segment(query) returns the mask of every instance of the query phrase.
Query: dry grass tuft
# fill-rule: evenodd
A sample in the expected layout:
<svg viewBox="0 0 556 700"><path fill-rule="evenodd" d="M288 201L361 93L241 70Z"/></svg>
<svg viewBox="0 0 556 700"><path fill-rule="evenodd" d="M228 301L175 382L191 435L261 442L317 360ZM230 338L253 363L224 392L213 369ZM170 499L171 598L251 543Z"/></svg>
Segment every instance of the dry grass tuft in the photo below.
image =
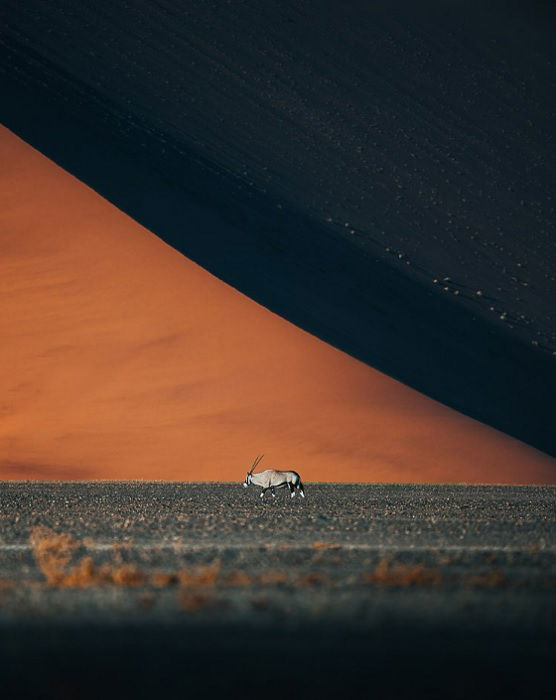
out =
<svg viewBox="0 0 556 700"><path fill-rule="evenodd" d="M147 576L133 565L126 565L119 567L110 567L110 565L105 565L100 569L100 573L104 572L108 579L107 582L122 586L137 586L147 582Z"/></svg>
<svg viewBox="0 0 556 700"><path fill-rule="evenodd" d="M99 585L99 574L95 568L91 557L84 557L68 571L59 571L56 576L50 579L47 578L48 583L60 587L85 587Z"/></svg>
<svg viewBox="0 0 556 700"><path fill-rule="evenodd" d="M96 566L92 557L86 553L78 558L78 550L87 548L68 534L56 532L42 525L32 530L30 541L36 561L48 585L57 587L78 588L105 586L134 587L144 585L160 588L179 586L178 597L185 610L196 610L215 604L215 598L207 593L206 589L218 586L247 587L282 585L305 587L332 585L331 581L321 572L314 570L294 578L286 571L269 570L258 575L252 575L242 570L235 570L223 575L219 558L207 565L175 572L156 572L148 574L131 564L124 563L120 548L115 548L111 561ZM471 587L494 588L511 584L498 570L474 575L447 576L446 580L439 570L419 564L409 565L392 562L392 558L384 558L377 563L375 570L363 574L363 581L370 585L397 587L424 586L435 586L445 582ZM319 559L326 551L341 549L341 545L316 541L310 545L316 552L312 560ZM0 579L0 598L11 595L10 591L15 588L15 583L8 579ZM146 609L155 602L150 591L138 603ZM555 577L545 577L541 584L545 586L555 586Z"/></svg>
<svg viewBox="0 0 556 700"><path fill-rule="evenodd" d="M247 586L252 584L252 578L244 572L239 570L232 572L226 577L224 581L227 585L234 586Z"/></svg>
<svg viewBox="0 0 556 700"><path fill-rule="evenodd" d="M213 606L216 602L214 597L206 593L206 592L185 588L180 591L180 596L179 598L181 606L186 610L190 612L194 612L210 606Z"/></svg>
<svg viewBox="0 0 556 700"><path fill-rule="evenodd" d="M79 547L79 543L67 534L59 534L43 526L33 528L30 537L30 541L36 561L47 582L51 585L59 585L59 580L65 576L65 567L67 567L75 551Z"/></svg>
<svg viewBox="0 0 556 700"><path fill-rule="evenodd" d="M95 565L91 556L83 556L72 564L75 553L82 545L67 534L59 534L45 527L37 527L32 532L30 540L36 561L48 584L57 587L89 587L106 585L125 586L136 586L147 584L162 587L179 584L183 586L214 586L218 582L221 567L219 559L208 565L191 571L185 570L177 572L156 572L149 576L132 564L122 564L121 553L116 549L115 554L118 563L105 563L99 566ZM228 578L229 585L248 585L250 578L244 572L236 572Z"/></svg>
<svg viewBox="0 0 556 700"><path fill-rule="evenodd" d="M149 579L152 584L160 588L180 584L183 586L214 586L219 582L221 565L219 560L216 560L209 565L197 568L193 570L183 570L176 572L154 572ZM237 571L230 574L223 582L232 585L245 585L250 581L245 573Z"/></svg>
<svg viewBox="0 0 556 700"><path fill-rule="evenodd" d="M179 578L177 573L171 572L170 573L164 572L154 572L151 577L151 580L154 585L161 588L170 586L175 585L179 583Z"/></svg>
<svg viewBox="0 0 556 700"><path fill-rule="evenodd" d="M288 584L289 578L286 572L270 570L259 576L258 581L260 584L267 585L273 585Z"/></svg>
<svg viewBox="0 0 556 700"><path fill-rule="evenodd" d="M409 566L401 564L391 565L388 561L383 559L378 564L374 572L364 573L363 578L366 583L385 586L426 586L437 585L442 582L442 575L438 570L427 568L422 565L415 565Z"/></svg>
<svg viewBox="0 0 556 700"><path fill-rule="evenodd" d="M74 564L70 566L72 558L76 551L81 545L69 535L63 533L59 534L45 527L37 527L31 532L30 540L37 563L48 584L59 587L88 587L104 585L136 586L146 582L146 576L133 565L125 565L115 566L108 564L97 567L90 556L83 556Z"/></svg>
<svg viewBox="0 0 556 700"><path fill-rule="evenodd" d="M185 586L212 586L216 585L220 574L221 566L220 560L218 559L207 566L199 567L193 571L183 570L177 573L179 583Z"/></svg>

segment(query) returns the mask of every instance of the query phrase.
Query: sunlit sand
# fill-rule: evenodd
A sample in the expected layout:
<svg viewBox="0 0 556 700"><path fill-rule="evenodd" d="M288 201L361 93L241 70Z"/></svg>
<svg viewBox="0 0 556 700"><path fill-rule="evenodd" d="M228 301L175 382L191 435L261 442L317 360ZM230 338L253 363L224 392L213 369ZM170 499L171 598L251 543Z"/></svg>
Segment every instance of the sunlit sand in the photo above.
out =
<svg viewBox="0 0 556 700"><path fill-rule="evenodd" d="M266 454L261 467L296 468L306 481L360 481L554 483L554 459L425 397L305 333L237 292L181 255L5 129L0 134L1 255L0 260L0 382L3 389L0 416L0 473L6 479L132 479L241 480L257 452Z"/></svg>

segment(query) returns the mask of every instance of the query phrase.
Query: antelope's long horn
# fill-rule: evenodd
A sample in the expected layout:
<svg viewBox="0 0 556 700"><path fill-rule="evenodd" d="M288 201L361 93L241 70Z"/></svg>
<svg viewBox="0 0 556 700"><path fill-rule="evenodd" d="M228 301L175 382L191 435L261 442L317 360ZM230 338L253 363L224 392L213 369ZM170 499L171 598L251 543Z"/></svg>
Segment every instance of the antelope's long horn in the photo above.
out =
<svg viewBox="0 0 556 700"><path fill-rule="evenodd" d="M261 456L257 456L249 472L251 474L262 459L264 455L259 455Z"/></svg>
<svg viewBox="0 0 556 700"><path fill-rule="evenodd" d="M250 473L253 473L254 470L262 458L262 455L258 455L254 461L254 462L250 470Z"/></svg>

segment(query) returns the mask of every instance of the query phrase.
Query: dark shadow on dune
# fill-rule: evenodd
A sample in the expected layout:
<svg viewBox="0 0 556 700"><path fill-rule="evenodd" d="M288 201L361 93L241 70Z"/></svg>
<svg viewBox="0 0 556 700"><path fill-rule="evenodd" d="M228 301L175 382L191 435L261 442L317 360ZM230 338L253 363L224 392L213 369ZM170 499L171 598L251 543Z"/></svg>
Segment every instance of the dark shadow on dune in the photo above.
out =
<svg viewBox="0 0 556 700"><path fill-rule="evenodd" d="M346 210L325 199L308 201L308 193L292 194L293 169L277 176L278 186L266 188L246 173L258 159L273 166L273 155L265 146L224 163L208 142L194 138L196 126L193 115L181 111L171 123L164 121L163 103L172 96L173 87L158 74L156 89L148 82L146 66L136 68L134 92L125 90L127 59L122 53L119 65L102 57L103 43L89 61L98 73L122 71L122 93L91 78L85 65L73 66L70 47L63 60L51 58L54 40L43 37L41 44L31 45L38 26L21 3L10 10L14 29L3 43L1 120L11 129L184 254L241 291L301 327L367 363L442 402L556 456L556 440L552 420L556 381L555 364L548 341L532 341L519 327L489 320L482 296L462 304L453 293L445 294L431 283L428 272L394 264L374 240L381 225L406 226L411 239L411 216L421 216L409 205L392 221L384 212L396 198L394 184L383 181L383 212L356 230L364 243L356 245L336 223ZM253 123L250 113L251 86L233 100L235 111L220 118L220 138L226 138L227 122L245 121L263 144L276 104L265 106L268 122ZM342 76L346 112L365 104L365 78L349 72L365 56L345 45L346 72ZM213 110L230 110L227 89L236 87L228 73L203 62L202 51L199 56L207 91L218 88ZM345 168L356 188L381 176L367 174L358 155L349 154L346 143ZM295 70L295 58L273 55L271 39L268 50L259 60L282 78ZM428 155L429 177L469 179L465 164L445 166ZM515 170L517 155L505 156L502 144L490 143L484 154L474 153L469 162L482 155ZM327 169L329 160L317 148L306 164L306 182L319 181L313 168ZM341 71L322 44L319 49L320 79ZM301 128L288 126L291 110L284 109L284 151L293 154L305 142L287 143L287 136ZM76 46L91 28L66 14ZM126 25L123 9L120 27L106 27L101 12L95 29L116 38ZM420 239L442 225L422 214ZM397 7L396 21L409 32L412 14ZM214 26L197 30L207 42L224 28L215 20ZM442 52L442 20L428 27ZM403 170L406 164L401 151L393 153L389 168ZM493 77L490 86L501 101L507 83ZM287 23L267 28L283 40L289 32ZM489 216L496 217L506 199L484 207ZM468 269L476 265L462 242L459 250ZM535 177L546 186L545 169L555 163L549 157ZM333 27L336 10L329 7L325 39ZM485 281L498 271L487 265L478 276ZM384 126L387 131L398 116L395 105ZM175 46L175 62L190 56ZM331 223L317 213L327 209L334 213ZM476 179L470 189L480 190L489 184ZM453 60L454 43L446 49L446 60ZM163 36L150 38L162 52ZM437 202L437 214L454 205ZM450 139L466 138L454 127ZM315 138L320 134L317 115L313 126ZM402 69L396 68L391 76L394 84ZM295 14L295 3L281 6ZM536 105L536 114L543 118L543 105ZM467 231L463 214L459 234ZM518 227L512 234L515 242L521 233ZM189 12L202 14L195 4ZM478 57L469 49L468 60ZM358 11L365 17L366 3ZM507 292L507 305L514 303Z"/></svg>

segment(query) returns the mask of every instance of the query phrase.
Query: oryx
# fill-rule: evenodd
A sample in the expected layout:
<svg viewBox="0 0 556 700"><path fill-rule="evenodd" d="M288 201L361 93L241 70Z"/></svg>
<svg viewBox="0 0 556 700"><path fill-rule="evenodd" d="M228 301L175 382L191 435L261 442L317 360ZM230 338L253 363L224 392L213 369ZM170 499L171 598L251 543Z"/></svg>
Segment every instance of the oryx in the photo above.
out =
<svg viewBox="0 0 556 700"><path fill-rule="evenodd" d="M263 498L267 490L271 491L273 497L275 497L275 489L280 488L289 487L291 498L295 496L296 487L298 489L302 497L305 497L303 485L300 477L297 472L290 470L280 470L270 469L254 474L253 472L262 459L264 455L260 455L255 460L249 471L248 471L243 484L245 488L252 484L262 487L260 497Z"/></svg>

